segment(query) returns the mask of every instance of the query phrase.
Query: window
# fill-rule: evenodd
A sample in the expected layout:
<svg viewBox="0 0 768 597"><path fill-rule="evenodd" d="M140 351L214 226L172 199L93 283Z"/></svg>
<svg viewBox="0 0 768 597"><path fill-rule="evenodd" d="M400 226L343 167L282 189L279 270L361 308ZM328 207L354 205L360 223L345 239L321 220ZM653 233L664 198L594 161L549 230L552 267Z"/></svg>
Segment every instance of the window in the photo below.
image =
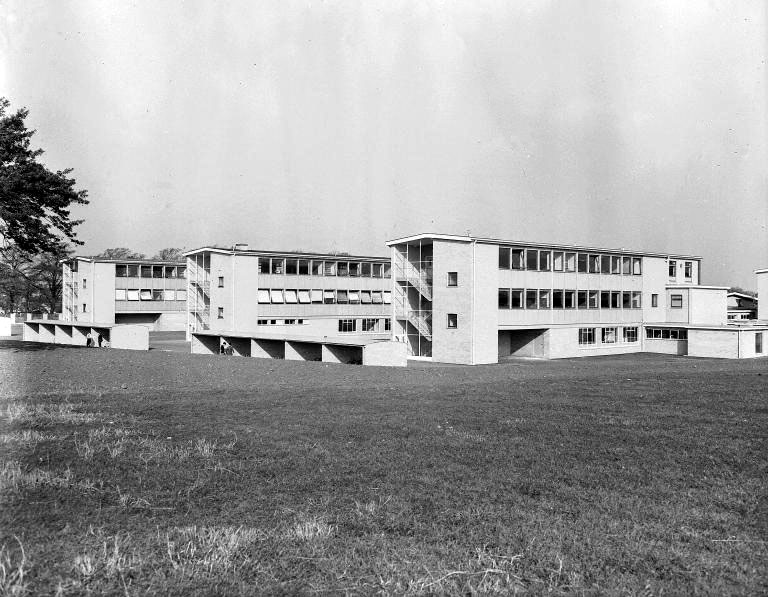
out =
<svg viewBox="0 0 768 597"><path fill-rule="evenodd" d="M584 290L579 290L577 293L577 309L588 309L588 291Z"/></svg>
<svg viewBox="0 0 768 597"><path fill-rule="evenodd" d="M349 276L349 266L348 262L340 261L337 264L337 276L342 276L344 277Z"/></svg>
<svg viewBox="0 0 768 597"><path fill-rule="evenodd" d="M378 328L378 319L364 318L366 319L362 319L362 323L361 330L363 332L376 332Z"/></svg>
<svg viewBox="0 0 768 597"><path fill-rule="evenodd" d="M301 304L307 304L311 303L311 297L310 290L304 289L300 289L298 292L298 302Z"/></svg>
<svg viewBox="0 0 768 597"><path fill-rule="evenodd" d="M447 313L447 327L450 329L456 329L457 327L457 314L453 314L449 313L448 315Z"/></svg>
<svg viewBox="0 0 768 597"><path fill-rule="evenodd" d="M116 289L115 294L115 300L123 301L126 300L126 290L124 289Z"/></svg>
<svg viewBox="0 0 768 597"><path fill-rule="evenodd" d="M257 320L257 325L268 325L268 320L264 319L261 319Z"/></svg>
<svg viewBox="0 0 768 597"><path fill-rule="evenodd" d="M589 301L588 306L591 310L592 309L598 308L599 292L597 291L589 291Z"/></svg>
<svg viewBox="0 0 768 597"><path fill-rule="evenodd" d="M610 308L610 291L600 291L600 308L605 309Z"/></svg>
<svg viewBox="0 0 768 597"><path fill-rule="evenodd" d="M632 273L631 258L628 256L623 256L622 259L622 274L625 275L629 275Z"/></svg>
<svg viewBox="0 0 768 597"><path fill-rule="evenodd" d="M224 286L224 278L223 276L219 276L218 279L218 286L219 288L223 288Z"/></svg>
<svg viewBox="0 0 768 597"><path fill-rule="evenodd" d="M617 291L611 291L611 308L617 309L620 308L620 295L621 293Z"/></svg>
<svg viewBox="0 0 768 597"><path fill-rule="evenodd" d="M675 260L670 260L668 264L668 272L669 278L675 278L676 276L676 270L677 266Z"/></svg>
<svg viewBox="0 0 768 597"><path fill-rule="evenodd" d="M533 249L526 249L526 269L531 270L538 270L538 251Z"/></svg>
<svg viewBox="0 0 768 597"><path fill-rule="evenodd" d="M588 273L588 255L584 253L579 253L577 259L578 272L583 273Z"/></svg>
<svg viewBox="0 0 768 597"><path fill-rule="evenodd" d="M576 308L576 290L564 290L564 305L566 309L572 309Z"/></svg>
<svg viewBox="0 0 768 597"><path fill-rule="evenodd" d="M350 262L349 267L349 276L352 277L359 277L360 275L360 263L358 262Z"/></svg>
<svg viewBox="0 0 768 597"><path fill-rule="evenodd" d="M510 269L510 249L505 247L499 247L499 269Z"/></svg>
<svg viewBox="0 0 768 597"><path fill-rule="evenodd" d="M130 289L128 290L127 291L127 300L130 301L139 301L139 290Z"/></svg>
<svg viewBox="0 0 768 597"><path fill-rule="evenodd" d="M641 258L637 257L633 257L632 260L633 275L641 275L642 273L642 262Z"/></svg>
<svg viewBox="0 0 768 597"><path fill-rule="evenodd" d="M375 304L382 304L383 300L382 291L372 291L372 303Z"/></svg>
<svg viewBox="0 0 768 597"><path fill-rule="evenodd" d="M638 327L623 327L623 341L626 343L634 343L638 341Z"/></svg>
<svg viewBox="0 0 768 597"><path fill-rule="evenodd" d="M388 262L383 264L383 277L386 278L391 278L391 263Z"/></svg>
<svg viewBox="0 0 768 597"><path fill-rule="evenodd" d="M539 290L539 309L550 309L550 290Z"/></svg>
<svg viewBox="0 0 768 597"><path fill-rule="evenodd" d="M187 297L187 291L185 290L176 290L175 295L176 293L176 300L179 301L186 301Z"/></svg>
<svg viewBox="0 0 768 597"><path fill-rule="evenodd" d="M654 307L658 307L658 294L652 294L651 297L651 306Z"/></svg>
<svg viewBox="0 0 768 597"><path fill-rule="evenodd" d="M336 297L337 295L337 303L340 304L344 304L348 303L348 294L346 290L337 290Z"/></svg>
<svg viewBox="0 0 768 597"><path fill-rule="evenodd" d="M670 308L683 308L683 294L672 294L670 297Z"/></svg>
<svg viewBox="0 0 768 597"><path fill-rule="evenodd" d="M270 291L266 289L259 289L258 292L258 303L262 304L266 304L270 303Z"/></svg>
<svg viewBox="0 0 768 597"><path fill-rule="evenodd" d="M367 262L363 262L361 265L361 277L371 277L372 273L372 270L371 263Z"/></svg>
<svg viewBox="0 0 768 597"><path fill-rule="evenodd" d="M591 345L595 344L595 328L579 328L579 332L578 345Z"/></svg>
<svg viewBox="0 0 768 597"><path fill-rule="evenodd" d="M324 290L323 293L323 300L324 304L334 304L335 302L335 291L333 290Z"/></svg>
<svg viewBox="0 0 768 597"><path fill-rule="evenodd" d="M623 293L622 291L622 308L625 309L630 309L632 306L632 293L628 291L624 291Z"/></svg>
<svg viewBox="0 0 768 597"><path fill-rule="evenodd" d="M270 259L268 258L260 257L258 260L258 273L266 274L270 273Z"/></svg>
<svg viewBox="0 0 768 597"><path fill-rule="evenodd" d="M589 255L589 273L600 273L601 264L601 260L600 255Z"/></svg>
<svg viewBox="0 0 768 597"><path fill-rule="evenodd" d="M524 249L511 249L511 266L513 270L521 270L525 268L524 259Z"/></svg>
<svg viewBox="0 0 768 597"><path fill-rule="evenodd" d="M224 308L222 307L218 307L217 312L217 318L219 319L223 319L224 317Z"/></svg>
<svg viewBox="0 0 768 597"><path fill-rule="evenodd" d="M551 271L551 251L539 251L539 271Z"/></svg>
<svg viewBox="0 0 768 597"><path fill-rule="evenodd" d="M360 292L356 290L350 290L348 293L349 304L359 304L360 302Z"/></svg>
<svg viewBox="0 0 768 597"><path fill-rule="evenodd" d="M281 304L284 302L283 291L282 289L270 289L270 295L271 303L276 304Z"/></svg>
<svg viewBox="0 0 768 597"><path fill-rule="evenodd" d="M83 278L82 283L82 288L85 289L87 288L87 279Z"/></svg>
<svg viewBox="0 0 768 597"><path fill-rule="evenodd" d="M172 266L165 266L164 271L164 277L167 279L171 279L176 278L176 268Z"/></svg>
<svg viewBox="0 0 768 597"><path fill-rule="evenodd" d="M636 309L641 309L641 296L642 296L640 291L632 291L631 296L631 308Z"/></svg>
<svg viewBox="0 0 768 597"><path fill-rule="evenodd" d="M116 265L116 277L127 277L127 266L125 265Z"/></svg>
<svg viewBox="0 0 768 597"><path fill-rule="evenodd" d="M284 292L285 303L292 304L296 304L298 301L298 291L294 289L286 289Z"/></svg>
<svg viewBox="0 0 768 597"><path fill-rule="evenodd" d="M602 328L602 343L607 344L616 343L617 335L617 327L610 327L608 328Z"/></svg>
<svg viewBox="0 0 768 597"><path fill-rule="evenodd" d="M314 304L322 304L324 301L323 291L318 289L312 289L311 292L311 302Z"/></svg>
<svg viewBox="0 0 768 597"><path fill-rule="evenodd" d="M338 331L342 333L356 332L356 319L340 319L338 323Z"/></svg>
<svg viewBox="0 0 768 597"><path fill-rule="evenodd" d="M510 309L510 289L498 289L498 309Z"/></svg>
<svg viewBox="0 0 768 597"><path fill-rule="evenodd" d="M559 289L555 289L552 293L552 309L562 309L564 306L564 291Z"/></svg>
<svg viewBox="0 0 768 597"><path fill-rule="evenodd" d="M450 287L457 287L458 285L458 273L456 272L448 272L447 275L447 286Z"/></svg>
<svg viewBox="0 0 768 597"><path fill-rule="evenodd" d="M85 303L83 303L82 310L83 313L87 312L87 304Z"/></svg>
<svg viewBox="0 0 768 597"><path fill-rule="evenodd" d="M324 261L312 260L311 271L313 276L322 276L324 271Z"/></svg>
<svg viewBox="0 0 768 597"><path fill-rule="evenodd" d="M364 304L371 304L372 301L371 296L371 291L367 290L363 290L360 294L361 294L361 303Z"/></svg>
<svg viewBox="0 0 768 597"><path fill-rule="evenodd" d="M611 269L611 259L609 255L601 255L601 269L602 273L606 274L610 273Z"/></svg>
<svg viewBox="0 0 768 597"><path fill-rule="evenodd" d="M163 278L163 266L153 266L152 270L152 274L153 278Z"/></svg>
<svg viewBox="0 0 768 597"><path fill-rule="evenodd" d="M127 277L138 277L139 275L139 266L137 265L128 265L127 268Z"/></svg>
<svg viewBox="0 0 768 597"><path fill-rule="evenodd" d="M565 271L574 272L576 267L576 253L565 253Z"/></svg>
<svg viewBox="0 0 768 597"><path fill-rule="evenodd" d="M177 270L177 277L181 279L187 278L186 277L186 266L179 266Z"/></svg>
<svg viewBox="0 0 768 597"><path fill-rule="evenodd" d="M282 258L271 258L271 265L270 274L283 274L285 271L285 260Z"/></svg>
<svg viewBox="0 0 768 597"><path fill-rule="evenodd" d="M510 292L510 304L512 309L522 309L523 305L522 302L522 298L523 290L519 289L512 289Z"/></svg>
<svg viewBox="0 0 768 597"><path fill-rule="evenodd" d="M563 271L564 267L564 253L556 251L553 254L553 271Z"/></svg>
<svg viewBox="0 0 768 597"><path fill-rule="evenodd" d="M299 260L298 273L300 275L309 275L309 260L303 259Z"/></svg>
<svg viewBox="0 0 768 597"><path fill-rule="evenodd" d="M286 259L285 264L285 273L289 275L296 275L298 272L298 259Z"/></svg>
<svg viewBox="0 0 768 597"><path fill-rule="evenodd" d="M762 354L763 350L763 333L761 332L756 332L755 335L755 353L758 354Z"/></svg>
<svg viewBox="0 0 768 597"><path fill-rule="evenodd" d="M389 318L385 318L384 321L384 325L385 331L391 331L391 319Z"/></svg>
<svg viewBox="0 0 768 597"><path fill-rule="evenodd" d="M612 256L611 259L611 274L619 274L620 272L620 257L616 256Z"/></svg>
<svg viewBox="0 0 768 597"><path fill-rule="evenodd" d="M336 276L336 262L330 261L324 261L324 276Z"/></svg>
<svg viewBox="0 0 768 597"><path fill-rule="evenodd" d="M286 319L282 321L284 325L295 325L296 323L296 319Z"/></svg>
<svg viewBox="0 0 768 597"><path fill-rule="evenodd" d="M152 294L153 292L153 296L152 300L155 301L162 301L163 299L163 290L153 289Z"/></svg>
<svg viewBox="0 0 768 597"><path fill-rule="evenodd" d="M692 277L692 269L693 263L689 261L685 261L687 262L684 262L684 273L685 279L690 280Z"/></svg>
<svg viewBox="0 0 768 597"><path fill-rule="evenodd" d="M143 301L147 301L152 300L152 293L150 289L141 289L140 292L140 299Z"/></svg>
<svg viewBox="0 0 768 597"><path fill-rule="evenodd" d="M379 263L374 263L373 266L373 277L376 278L382 278L383 276L383 264Z"/></svg>
<svg viewBox="0 0 768 597"><path fill-rule="evenodd" d="M142 265L140 268L141 277L144 278L151 278L152 276L152 267L147 265Z"/></svg>
<svg viewBox="0 0 768 597"><path fill-rule="evenodd" d="M538 294L536 290L526 290L526 309L537 309L537 305L538 303L537 298L537 294Z"/></svg>
<svg viewBox="0 0 768 597"><path fill-rule="evenodd" d="M176 296L176 292L173 290L164 290L162 291L163 295L163 300L167 301L171 301L175 300ZM182 292L186 293L186 290ZM178 291L181 292L183 291Z"/></svg>

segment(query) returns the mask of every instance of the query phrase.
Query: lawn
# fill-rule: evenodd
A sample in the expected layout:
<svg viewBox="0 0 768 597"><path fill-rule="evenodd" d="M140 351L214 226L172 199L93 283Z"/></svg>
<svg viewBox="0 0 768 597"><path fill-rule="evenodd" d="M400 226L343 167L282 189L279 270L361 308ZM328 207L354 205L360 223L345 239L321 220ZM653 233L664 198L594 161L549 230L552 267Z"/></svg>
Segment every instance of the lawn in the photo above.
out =
<svg viewBox="0 0 768 597"><path fill-rule="evenodd" d="M518 361L490 367L417 366L395 369L168 353L68 348L0 341L0 594L233 595L318 593L465 594L755 595L768 593L768 359L738 362L645 355L554 361Z"/></svg>

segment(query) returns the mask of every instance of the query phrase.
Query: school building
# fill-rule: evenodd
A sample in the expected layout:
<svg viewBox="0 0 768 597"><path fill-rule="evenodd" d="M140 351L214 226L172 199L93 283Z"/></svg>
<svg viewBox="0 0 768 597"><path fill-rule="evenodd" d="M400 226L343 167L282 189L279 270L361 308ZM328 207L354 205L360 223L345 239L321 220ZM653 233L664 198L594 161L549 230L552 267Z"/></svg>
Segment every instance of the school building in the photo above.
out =
<svg viewBox="0 0 768 597"><path fill-rule="evenodd" d="M435 234L420 234L387 242L392 252L393 282L393 334L406 343L409 358L461 364L495 363L510 357L558 358L640 352L656 352L685 355L742 358L764 355L762 341L766 325L727 327L726 288L701 285L701 258L697 256L550 244L528 243L476 237Z"/></svg>
<svg viewBox="0 0 768 597"><path fill-rule="evenodd" d="M184 261L140 260L117 260L78 256L63 260L62 320L76 322L97 322L104 325L123 324L141 324L158 331L181 331L186 329L186 306L187 296L186 265Z"/></svg>
<svg viewBox="0 0 768 597"><path fill-rule="evenodd" d="M194 353L216 353L225 340L236 355L339 362L358 362L370 364L405 364L405 346L392 343L391 318L391 263L388 258L342 254L266 251L252 249L241 243L230 248L209 246L186 252L188 277L187 329Z"/></svg>

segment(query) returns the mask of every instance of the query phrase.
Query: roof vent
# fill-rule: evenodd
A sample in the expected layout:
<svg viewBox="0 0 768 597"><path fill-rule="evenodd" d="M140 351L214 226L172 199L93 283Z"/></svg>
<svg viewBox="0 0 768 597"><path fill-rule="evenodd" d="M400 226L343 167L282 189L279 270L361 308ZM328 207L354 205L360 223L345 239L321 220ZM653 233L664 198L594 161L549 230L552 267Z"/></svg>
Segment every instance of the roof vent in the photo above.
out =
<svg viewBox="0 0 768 597"><path fill-rule="evenodd" d="M232 251L247 251L249 248L249 244L247 243L235 243L233 247Z"/></svg>

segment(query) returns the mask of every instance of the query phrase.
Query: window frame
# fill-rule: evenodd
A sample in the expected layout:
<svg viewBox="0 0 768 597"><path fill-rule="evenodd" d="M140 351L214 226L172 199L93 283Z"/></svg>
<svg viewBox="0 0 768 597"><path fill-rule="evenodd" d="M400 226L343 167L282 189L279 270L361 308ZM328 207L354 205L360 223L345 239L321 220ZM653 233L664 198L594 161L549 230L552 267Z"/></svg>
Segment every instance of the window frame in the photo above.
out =
<svg viewBox="0 0 768 597"><path fill-rule="evenodd" d="M670 309L683 309L683 294L670 294Z"/></svg>
<svg viewBox="0 0 768 597"><path fill-rule="evenodd" d="M578 328L578 346L591 346L596 344L596 328L592 327L588 327L584 328Z"/></svg>
<svg viewBox="0 0 768 597"><path fill-rule="evenodd" d="M448 329L458 329L458 314L454 313L447 313L446 324Z"/></svg>
<svg viewBox="0 0 768 597"><path fill-rule="evenodd" d="M458 287L458 271L448 271L447 274L447 287Z"/></svg>

